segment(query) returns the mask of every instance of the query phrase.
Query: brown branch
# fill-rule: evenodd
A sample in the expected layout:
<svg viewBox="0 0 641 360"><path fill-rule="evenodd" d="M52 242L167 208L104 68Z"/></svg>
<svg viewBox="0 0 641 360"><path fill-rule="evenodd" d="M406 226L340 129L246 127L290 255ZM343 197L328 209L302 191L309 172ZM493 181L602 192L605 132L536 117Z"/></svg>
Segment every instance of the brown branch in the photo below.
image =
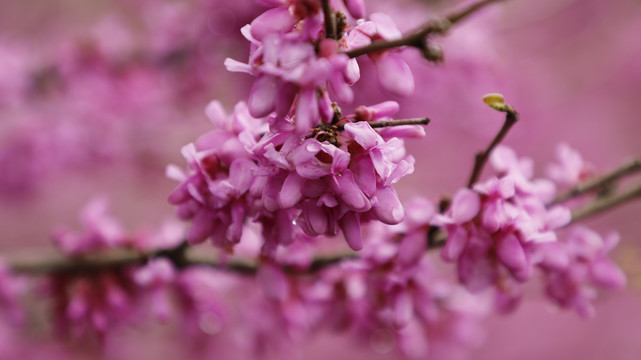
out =
<svg viewBox="0 0 641 360"><path fill-rule="evenodd" d="M485 151L480 152L476 154L474 166L468 182L467 187L470 188L477 182L490 155L493 150L505 137L511 128L518 120L519 116L515 109L508 105L505 105L500 109L493 106L496 110L502 111L506 113L506 118L502 127Z"/></svg>
<svg viewBox="0 0 641 360"><path fill-rule="evenodd" d="M255 275L259 267L258 263L249 260L237 259L226 261L217 260L211 253L199 251L188 251L196 248L189 248L186 243L173 249L145 253L132 250L114 250L75 257L66 256L62 254L43 253L38 255L20 256L13 256L3 259L13 273L34 276L52 274L62 274L66 273L83 274L145 264L150 259L163 257L169 259L176 267L181 268L192 266L205 266L246 276L251 276ZM303 268L291 265L283 265L282 268L286 273L294 275L303 275L316 273L326 268L357 257L357 253L351 252L316 256L308 267ZM427 235L429 249L437 249L444 245L446 238L446 234L438 228L432 228Z"/></svg>
<svg viewBox="0 0 641 360"><path fill-rule="evenodd" d="M636 172L641 171L641 157L624 164L610 172L601 176L588 180L576 186L564 193L558 195L549 205L554 205L584 194L605 188L622 178Z"/></svg>
<svg viewBox="0 0 641 360"><path fill-rule="evenodd" d="M581 208L572 213L572 222L576 222L610 209L641 196L641 183L640 183L618 194L602 198L598 198Z"/></svg>
<svg viewBox="0 0 641 360"><path fill-rule="evenodd" d="M322 7L324 16L325 24L325 37L331 39L338 40L337 31L337 24L336 17L332 8L329 0L322 0Z"/></svg>
<svg viewBox="0 0 641 360"><path fill-rule="evenodd" d="M422 118L403 119L384 121L371 121L367 123L373 128L382 128L395 126L412 125L427 125L430 123L430 119L426 117ZM335 127L337 131L343 131L345 124L339 124Z"/></svg>
<svg viewBox="0 0 641 360"><path fill-rule="evenodd" d="M432 60L433 49L429 48L426 43L427 38L431 33L444 34L454 25L486 6L491 4L500 2L506 0L483 0L472 4L443 18L431 20L426 23L422 26L399 39L385 41L383 40L375 41L366 46L346 51L345 54L352 58L389 49L407 46L415 47L421 50L428 59Z"/></svg>

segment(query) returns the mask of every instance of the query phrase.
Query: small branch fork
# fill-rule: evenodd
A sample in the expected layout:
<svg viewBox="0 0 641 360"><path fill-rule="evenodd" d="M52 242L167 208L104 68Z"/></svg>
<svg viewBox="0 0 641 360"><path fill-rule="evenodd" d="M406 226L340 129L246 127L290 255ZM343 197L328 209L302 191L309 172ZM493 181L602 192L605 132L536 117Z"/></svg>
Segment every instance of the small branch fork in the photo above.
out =
<svg viewBox="0 0 641 360"><path fill-rule="evenodd" d="M444 34L455 24L459 22L488 5L495 3L501 2L506 0L483 0L472 4L443 18L431 20L412 32L398 39L386 41L375 41L366 46L346 51L345 54L352 58L389 49L407 46L411 46L419 49L428 60L436 61L440 60L440 54L435 54L433 49L428 45L426 40L430 34ZM327 1L323 0L323 4Z"/></svg>
<svg viewBox="0 0 641 360"><path fill-rule="evenodd" d="M499 94L489 94L484 97L484 101L491 107L496 110L506 113L506 118L502 127L495 137L486 149L476 154L474 166L466 187L470 188L477 182L481 175L483 169L491 153L498 144L501 143L511 128L518 120L519 116L515 109L503 102L503 96Z"/></svg>
<svg viewBox="0 0 641 360"><path fill-rule="evenodd" d="M595 199L594 201L577 210L572 213L572 223L600 213L631 200L641 197L641 183L640 183L618 194L610 196Z"/></svg>
<svg viewBox="0 0 641 360"><path fill-rule="evenodd" d="M582 195L591 192L606 188L620 179L624 177L635 173L641 171L641 157L628 162L608 173L603 175L586 181L576 186L564 193L558 195L549 205L554 205Z"/></svg>
<svg viewBox="0 0 641 360"><path fill-rule="evenodd" d="M565 192L557 196L552 202L547 205L549 207L583 195L589 193L594 192L608 188L623 178L634 174L641 171L641 157L625 163L606 174L593 178L579 184ZM617 193L601 196L597 195L595 199L572 213L572 223L576 222L600 213L641 196L641 183L637 184Z"/></svg>

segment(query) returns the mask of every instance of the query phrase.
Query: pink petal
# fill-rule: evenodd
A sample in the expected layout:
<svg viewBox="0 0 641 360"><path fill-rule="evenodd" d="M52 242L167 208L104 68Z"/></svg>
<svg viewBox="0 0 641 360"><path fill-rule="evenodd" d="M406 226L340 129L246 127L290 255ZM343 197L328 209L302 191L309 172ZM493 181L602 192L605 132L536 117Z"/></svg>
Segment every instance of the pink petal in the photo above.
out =
<svg viewBox="0 0 641 360"><path fill-rule="evenodd" d="M370 202L357 185L354 179L353 173L346 169L341 176L333 176L332 188L340 197L346 205L355 210L360 212L367 211L371 206Z"/></svg>
<svg viewBox="0 0 641 360"><path fill-rule="evenodd" d="M344 3L350 15L356 19L360 19L364 17L365 15L365 5L363 0L343 0Z"/></svg>
<svg viewBox="0 0 641 360"><path fill-rule="evenodd" d="M572 219L572 215L569 209L563 206L555 206L547 211L546 218L547 222L546 224L548 229L557 229L566 225L569 224Z"/></svg>
<svg viewBox="0 0 641 360"><path fill-rule="evenodd" d="M412 318L414 313L414 307L412 299L408 292L401 292L396 298L394 302L394 323L398 328L402 328L408 324Z"/></svg>
<svg viewBox="0 0 641 360"><path fill-rule="evenodd" d="M275 109L277 118L282 118L286 116L289 112L291 108L293 102L298 90L296 85L291 83L285 82L278 87L278 95L276 99Z"/></svg>
<svg viewBox="0 0 641 360"><path fill-rule="evenodd" d="M228 58L224 60L224 65L228 71L232 72L236 72L249 73L249 74L253 73L251 66L249 64L243 63L233 59L229 58Z"/></svg>
<svg viewBox="0 0 641 360"><path fill-rule="evenodd" d="M399 263L406 265L411 265L416 263L424 256L427 246L427 238L425 232L419 231L421 232L413 232L409 234L404 237L398 251L398 259Z"/></svg>
<svg viewBox="0 0 641 360"><path fill-rule="evenodd" d="M477 216L480 210L481 202L479 195L470 189L465 188L458 191L454 197L451 206L452 219L457 223L460 224L470 221Z"/></svg>
<svg viewBox="0 0 641 360"><path fill-rule="evenodd" d="M263 293L268 299L282 301L288 297L290 289L288 280L286 276L280 268L273 264L268 263L262 265L258 270L256 277L259 286Z"/></svg>
<svg viewBox="0 0 641 360"><path fill-rule="evenodd" d="M590 276L598 285L608 289L620 289L626 286L626 276L618 266L608 259L602 258L593 262L590 267Z"/></svg>
<svg viewBox="0 0 641 360"><path fill-rule="evenodd" d="M379 188L376 194L377 203L374 209L374 211L379 220L386 224L393 225L398 224L405 218L405 213L402 205L395 191L392 187L385 187L383 188Z"/></svg>
<svg viewBox="0 0 641 360"><path fill-rule="evenodd" d="M388 15L383 13L372 13L369 18L376 24L376 28L378 35L382 36L384 39L389 40L402 37L402 34L398 29L392 18Z"/></svg>
<svg viewBox="0 0 641 360"><path fill-rule="evenodd" d="M256 39L260 41L264 36L275 33L283 33L291 30L296 22L296 20L290 13L286 7L281 7L277 8L271 9L262 14L252 21L251 26L251 35Z"/></svg>
<svg viewBox="0 0 641 360"><path fill-rule="evenodd" d="M376 191L376 173L372 162L370 157L365 154L354 156L351 168L354 174L355 180L359 187L368 197L372 197Z"/></svg>
<svg viewBox="0 0 641 360"><path fill-rule="evenodd" d="M468 236L467 232L463 227L459 226L447 226L447 234L448 234L446 242L441 253L441 257L446 261L451 261L449 262L457 261L463 252L468 240Z"/></svg>
<svg viewBox="0 0 641 360"><path fill-rule="evenodd" d="M308 88L302 90L299 94L298 100L296 106L296 111L295 124L297 133L308 133L319 123L319 111L316 90L312 88Z"/></svg>
<svg viewBox="0 0 641 360"><path fill-rule="evenodd" d="M414 91L414 79L411 71L407 63L399 57L393 54L385 54L376 59L375 63L379 82L383 89L396 96L410 96Z"/></svg>
<svg viewBox="0 0 641 360"><path fill-rule="evenodd" d="M296 205L300 200L302 196L302 190L305 179L295 173L290 173L285 180L279 194L278 201L280 207L285 209L290 208Z"/></svg>
<svg viewBox="0 0 641 360"><path fill-rule="evenodd" d="M278 94L278 90L276 84L275 79L270 76L262 75L257 78L253 85L249 96L248 107L251 115L257 118L264 117L271 113L275 109L275 105Z"/></svg>
<svg viewBox="0 0 641 360"><path fill-rule="evenodd" d="M203 241L209 236L213 233L214 227L213 229L214 222L208 213L203 211L199 211L194 217L192 221L192 224L188 231L186 236L187 240L190 244L194 244L199 243Z"/></svg>
<svg viewBox="0 0 641 360"><path fill-rule="evenodd" d="M514 234L509 234L499 239L497 246L497 254L502 263L510 269L516 271L523 269L527 266L527 259L524 248L518 238Z"/></svg>
<svg viewBox="0 0 641 360"><path fill-rule="evenodd" d="M352 212L347 212L339 221L339 225L348 244L352 250L357 251L361 250L363 246L360 219L360 215L356 214Z"/></svg>
<svg viewBox="0 0 641 360"><path fill-rule="evenodd" d="M301 215L304 220L304 225L303 229L305 233L311 236L314 236L327 233L328 229L328 216L330 212L321 207L317 206L310 201L306 201L303 206Z"/></svg>
<svg viewBox="0 0 641 360"><path fill-rule="evenodd" d="M383 140L380 136L376 131L372 129L368 123L363 121L364 122L349 123L344 126L345 133L347 134L366 150L367 150L385 142Z"/></svg>

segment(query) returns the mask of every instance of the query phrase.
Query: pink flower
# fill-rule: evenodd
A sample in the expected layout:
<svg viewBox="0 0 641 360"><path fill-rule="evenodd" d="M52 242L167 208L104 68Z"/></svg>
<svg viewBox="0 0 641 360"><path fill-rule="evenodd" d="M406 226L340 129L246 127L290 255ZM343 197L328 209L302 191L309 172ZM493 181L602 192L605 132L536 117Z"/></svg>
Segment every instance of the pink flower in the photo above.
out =
<svg viewBox="0 0 641 360"><path fill-rule="evenodd" d="M117 220L108 214L109 206L108 201L106 197L98 197L90 201L83 209L80 215L80 220L85 229L81 232L75 232L65 227L60 227L54 232L53 236L54 240L63 252L72 255L122 246L128 241L122 228Z"/></svg>
<svg viewBox="0 0 641 360"><path fill-rule="evenodd" d="M63 274L50 276L48 284L49 294L53 299L54 316L58 330L65 334L70 334L75 337L80 337L94 332L103 336L120 325L132 320L132 316L136 300L135 289L129 269L120 271L105 271L84 276L76 276Z"/></svg>
<svg viewBox="0 0 641 360"><path fill-rule="evenodd" d="M414 90L414 79L410 69L406 62L398 55L399 50L394 49L392 50L386 50L375 53L369 54L375 65L377 71L378 81L381 87L392 95L403 96L408 96L412 94ZM388 15L381 13L374 13L370 15L370 20L359 25L350 32L347 37L348 48L356 48L365 46L375 41L382 40L393 40L401 37L401 34L394 22Z"/></svg>
<svg viewBox="0 0 641 360"><path fill-rule="evenodd" d="M252 151L259 160L257 175L263 177L261 191L254 192L262 198L260 205L268 212L290 209L300 210L293 220L307 235L336 235L340 229L351 247L356 250L362 248L361 222L375 219L390 224L396 224L403 220L404 212L396 193L391 186L404 176L413 171L413 158L406 156L402 141L397 138L385 140L365 122L346 123L341 134L329 134L332 143L314 138L303 139L295 133L282 133L264 136ZM286 228L292 228L292 222L286 220L281 223Z"/></svg>
<svg viewBox="0 0 641 360"><path fill-rule="evenodd" d="M540 250L540 266L545 274L546 294L554 303L563 308L575 308L582 316L589 317L594 315L594 309L591 303L596 297L596 288L611 290L622 289L627 281L625 275L619 267L606 256L615 247L619 240L618 234L613 234L603 237L588 228L576 226L564 241L553 247L547 244L542 244Z"/></svg>
<svg viewBox="0 0 641 360"><path fill-rule="evenodd" d="M161 321L166 321L169 317L172 311L172 305L166 289L174 283L177 276L176 271L171 261L165 258L157 258L151 260L144 266L135 270L132 276L136 285L147 292L149 300L150 311L155 317Z"/></svg>
<svg viewBox="0 0 641 360"><path fill-rule="evenodd" d="M250 116L245 103L238 103L233 114L226 116L219 102L214 102L208 107L207 112L217 129L202 136L193 144L186 145L182 151L189 165L189 172L185 173L173 165L167 168L167 176L182 182L169 196L169 202L175 205L178 216L184 219L192 220L192 224L187 234L187 240L193 244L209 238L219 247L228 247L239 242L241 237L243 224L246 218L251 215L252 205L248 193L254 181L252 174L255 165L245 147L256 141L258 133L264 128L257 119Z"/></svg>
<svg viewBox="0 0 641 360"><path fill-rule="evenodd" d="M553 180L561 185L570 186L575 185L593 175L594 170L592 165L584 161L580 153L565 143L557 145L556 151L558 163L549 164L547 171L548 176Z"/></svg>
<svg viewBox="0 0 641 360"><path fill-rule="evenodd" d="M4 322L5 317L12 325L21 324L24 320L24 314L20 303L19 298L27 289L25 279L12 274L11 271L1 258L0 261L0 322Z"/></svg>
<svg viewBox="0 0 641 360"><path fill-rule="evenodd" d="M461 189L456 193L446 214L435 217L434 224L444 227L449 236L441 254L444 260L457 263L457 271L459 279L471 291L480 291L493 286L497 289L496 304L501 311L511 311L516 305L521 295L520 284L531 278L538 255L538 244L557 241L555 230L568 224L572 218L568 208L560 206L547 208L545 204L555 193L550 192L546 180L531 180L532 166L529 159L519 159L512 150L504 146L496 148L490 159L493 166L503 177L492 178L474 185L472 189Z"/></svg>
<svg viewBox="0 0 641 360"><path fill-rule="evenodd" d="M355 60L337 52L339 43L330 39L320 40L320 33L323 27L317 16L319 8L309 11L295 11L299 8L294 1L294 13L283 7L270 9L241 30L252 44L248 65L229 59L224 62L229 71L245 72L257 77L250 93L248 104L250 113L255 117L263 117L274 113L273 127L282 128L285 121L292 121L297 132L302 134L308 132L322 121L326 123L332 121L333 113L327 87L340 103L352 102L353 94L349 86L359 79L358 68ZM320 41L318 55L310 41ZM291 115L289 120L284 119L287 115ZM304 16L300 21L296 16Z"/></svg>

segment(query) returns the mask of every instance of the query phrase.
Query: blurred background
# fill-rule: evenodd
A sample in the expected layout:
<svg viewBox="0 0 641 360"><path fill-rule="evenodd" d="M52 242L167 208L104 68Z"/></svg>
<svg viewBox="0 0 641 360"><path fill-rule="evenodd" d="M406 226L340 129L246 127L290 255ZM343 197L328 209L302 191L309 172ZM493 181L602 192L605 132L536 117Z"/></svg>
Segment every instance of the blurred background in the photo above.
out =
<svg viewBox="0 0 641 360"><path fill-rule="evenodd" d="M147 0L61 0L33 1L2 0L0 8L0 253L9 254L53 250L49 233L58 223L75 224L79 209L97 193L111 197L114 213L130 228L158 224L174 212L165 199L176 184L163 176L167 163L183 164L179 148L212 127L202 111L211 99L220 99L230 112L235 102L247 96L252 77L226 72L222 64L227 56L245 62L249 48L238 30L264 10L250 0L203 0L181 1ZM444 48L444 64L429 64L411 49L404 52L416 78L416 95L400 100L403 117L429 116L432 120L424 139L409 142L409 151L417 158L416 171L396 187L404 200L419 195L436 199L466 184L476 151L484 148L501 126L504 118L481 103L484 93L499 92L521 113L521 120L504 141L521 155L534 158L538 175L545 175L546 164L554 161L556 145L563 142L578 150L597 171L606 171L641 155L641 3L637 0L512 0L488 8L435 41ZM475 359L641 359L641 237L641 200L585 221L602 233L617 229L623 240L614 257L628 275L628 289L598 299L596 319L585 320L572 312L559 312L547 305L537 289L530 292L516 314L489 317L483 341L466 356ZM147 324L117 337L118 348L103 356L112 359L150 358L177 359L185 350L169 341L177 331L168 325ZM390 14L405 31L463 2L450 0L396 1L367 0L368 12L381 11ZM374 349L352 343L339 335L323 334L300 350L306 359L391 359L393 354L377 354ZM366 60L361 63L362 80L356 85L354 106L390 99L374 85L372 65ZM77 358L102 358L87 352L79 344L51 345L47 349L66 353L69 347ZM219 344L202 351L201 357L238 358Z"/></svg>

